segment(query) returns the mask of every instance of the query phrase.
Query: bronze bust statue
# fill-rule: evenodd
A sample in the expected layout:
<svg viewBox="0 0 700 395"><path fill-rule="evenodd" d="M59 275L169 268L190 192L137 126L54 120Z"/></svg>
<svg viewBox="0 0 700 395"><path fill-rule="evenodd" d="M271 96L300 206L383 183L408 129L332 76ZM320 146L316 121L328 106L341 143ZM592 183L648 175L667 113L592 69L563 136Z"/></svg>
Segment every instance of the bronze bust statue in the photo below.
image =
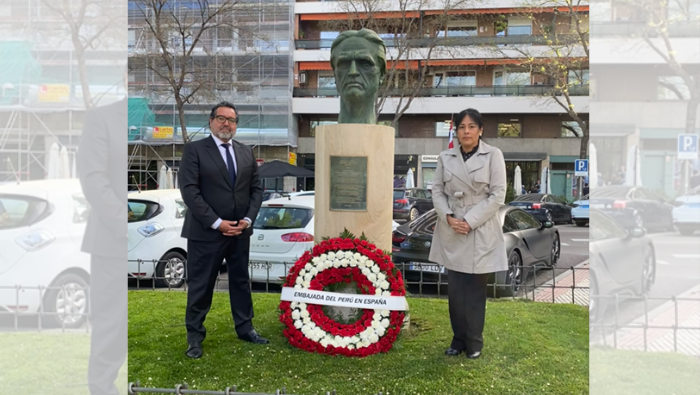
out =
<svg viewBox="0 0 700 395"><path fill-rule="evenodd" d="M382 39L378 34L371 30L364 28L358 31L352 30L341 33L332 44L330 61L334 74L337 89L340 96L340 108L338 124L376 124L377 120L375 109L379 88L383 82L386 72L386 47Z"/></svg>

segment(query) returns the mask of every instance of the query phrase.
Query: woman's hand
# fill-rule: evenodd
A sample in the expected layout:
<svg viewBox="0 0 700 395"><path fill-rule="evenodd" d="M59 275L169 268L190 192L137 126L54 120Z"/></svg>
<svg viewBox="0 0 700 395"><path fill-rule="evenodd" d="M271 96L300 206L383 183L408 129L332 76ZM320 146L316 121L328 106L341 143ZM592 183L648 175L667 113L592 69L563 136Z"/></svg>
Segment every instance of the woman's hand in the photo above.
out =
<svg viewBox="0 0 700 395"><path fill-rule="evenodd" d="M448 223L456 233L462 234L466 235L472 230L468 222L463 219L457 219L449 215L448 214L447 219Z"/></svg>

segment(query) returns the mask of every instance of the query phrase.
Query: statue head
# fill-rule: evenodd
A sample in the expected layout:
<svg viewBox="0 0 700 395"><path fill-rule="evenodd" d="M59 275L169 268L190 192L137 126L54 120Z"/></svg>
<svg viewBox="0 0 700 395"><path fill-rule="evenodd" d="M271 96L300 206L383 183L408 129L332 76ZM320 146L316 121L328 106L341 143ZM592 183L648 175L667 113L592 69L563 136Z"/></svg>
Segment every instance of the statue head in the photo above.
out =
<svg viewBox="0 0 700 395"><path fill-rule="evenodd" d="M332 44L330 62L334 72L337 89L343 102L350 106L369 106L373 108L376 101L378 90L381 85L386 73L386 47L381 37L373 31L365 28L358 31L352 30L341 33Z"/></svg>

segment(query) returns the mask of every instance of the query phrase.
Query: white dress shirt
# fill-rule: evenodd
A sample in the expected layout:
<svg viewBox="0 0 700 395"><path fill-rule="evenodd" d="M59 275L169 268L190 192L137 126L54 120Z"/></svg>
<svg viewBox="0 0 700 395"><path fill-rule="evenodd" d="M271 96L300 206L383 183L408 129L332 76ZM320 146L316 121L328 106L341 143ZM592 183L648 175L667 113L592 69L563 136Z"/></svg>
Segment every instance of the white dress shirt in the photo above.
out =
<svg viewBox="0 0 700 395"><path fill-rule="evenodd" d="M224 163L228 169L227 157L226 152L227 148L231 154L233 159L234 171L237 176L237 165L235 152L233 148L233 142L231 141L228 142L229 146L228 148L222 146L223 142L212 133L211 136L215 142L217 146L222 157ZM223 220L220 217L215 223L211 225L211 229L218 229ZM251 226L252 222L249 218L245 217L244 220L246 220L248 224L247 228Z"/></svg>

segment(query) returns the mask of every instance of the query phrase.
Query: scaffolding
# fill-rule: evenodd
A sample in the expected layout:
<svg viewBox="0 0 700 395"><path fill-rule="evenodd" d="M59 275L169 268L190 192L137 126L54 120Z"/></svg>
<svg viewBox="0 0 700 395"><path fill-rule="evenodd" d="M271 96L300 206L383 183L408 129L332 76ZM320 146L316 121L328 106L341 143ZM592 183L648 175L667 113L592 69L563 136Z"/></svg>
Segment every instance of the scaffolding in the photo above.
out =
<svg viewBox="0 0 700 395"><path fill-rule="evenodd" d="M0 183L46 178L50 172L48 168L49 151L54 144L67 152L70 169L75 169L74 164L81 133L85 107L80 81L81 76L71 37L71 32L64 19L41 0L10 0L0 3L0 85L0 179ZM86 71L95 70L94 65L98 64L102 69L93 75L89 81L95 105L103 105L123 97L126 92L118 86L123 77L117 76L105 83L104 69L119 62L115 51L110 52L101 45L98 51L89 50L85 52ZM94 84L96 78L102 78L103 82ZM101 22L93 15L95 25ZM82 28L92 27L88 21ZM65 177L76 176L73 171Z"/></svg>
<svg viewBox="0 0 700 395"><path fill-rule="evenodd" d="M294 0L238 0L232 13L220 16L224 22L205 32L197 43L185 40L184 45L194 45L191 61L212 66L204 75L194 75L189 78L209 78L217 81L209 96L199 94L193 102L184 106L188 138L191 142L209 136L208 115L215 102L225 100L235 104L240 117L235 140L257 148L259 157L261 147L296 147L298 138L297 123L292 113ZM157 188L157 174L163 164L177 173L183 145L178 111L172 89L138 59L153 55L158 49L145 24L144 8L137 2L129 2L130 51L129 82L130 97L143 98L154 115L153 120L138 126L130 123L129 172L130 190ZM188 19L198 7L198 1L172 1L175 17L197 23ZM217 2L209 1L210 6ZM183 45L179 42L172 45Z"/></svg>

